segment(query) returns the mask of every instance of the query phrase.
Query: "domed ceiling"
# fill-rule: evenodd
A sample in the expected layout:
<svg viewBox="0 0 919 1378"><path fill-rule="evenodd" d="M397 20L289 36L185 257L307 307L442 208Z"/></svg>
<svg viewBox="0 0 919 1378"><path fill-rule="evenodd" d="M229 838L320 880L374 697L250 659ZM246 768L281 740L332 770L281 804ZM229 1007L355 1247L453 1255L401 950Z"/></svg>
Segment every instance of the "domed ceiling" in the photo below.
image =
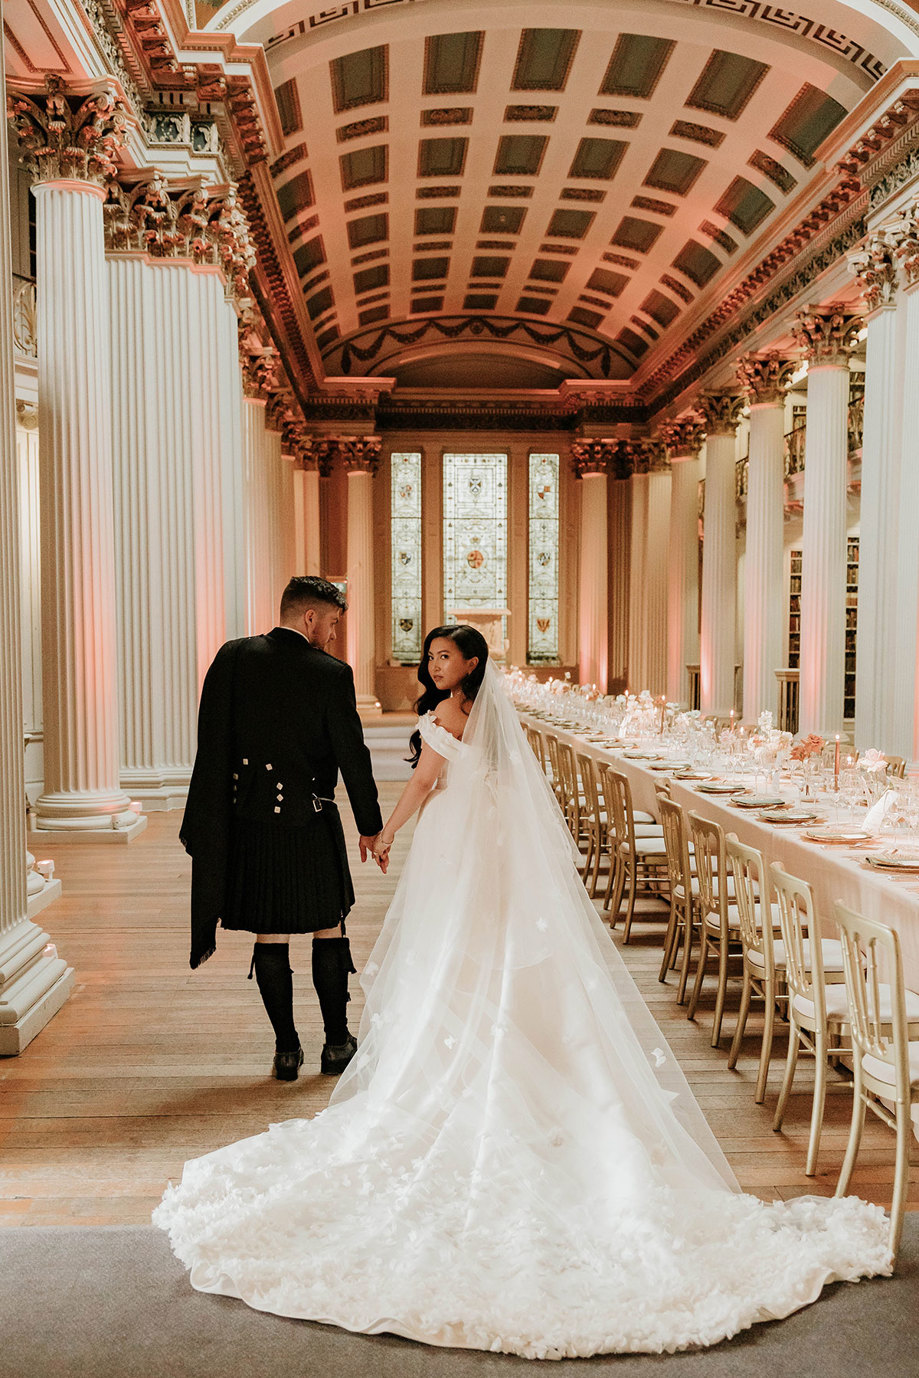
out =
<svg viewBox="0 0 919 1378"><path fill-rule="evenodd" d="M271 169L280 215L326 375L390 375L406 386L556 386L559 378L632 379L650 371L780 229L789 200L822 172L819 147L895 59L919 47L919 26L879 19L880 7L800 0L807 13L741 0L634 0L630 3L482 3L448 0L360 0L318 11L313 0L280 6L242 0L225 5L209 25L265 47L286 139Z"/></svg>

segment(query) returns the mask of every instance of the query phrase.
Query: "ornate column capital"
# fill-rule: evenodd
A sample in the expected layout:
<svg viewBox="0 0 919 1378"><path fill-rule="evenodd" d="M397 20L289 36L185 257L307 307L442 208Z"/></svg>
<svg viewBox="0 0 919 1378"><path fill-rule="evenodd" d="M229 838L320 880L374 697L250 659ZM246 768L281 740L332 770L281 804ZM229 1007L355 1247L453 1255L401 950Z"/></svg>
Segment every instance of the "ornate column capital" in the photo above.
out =
<svg viewBox="0 0 919 1378"><path fill-rule="evenodd" d="M319 463L314 438L308 435L304 435L299 438L295 454L295 469L311 472L319 472Z"/></svg>
<svg viewBox="0 0 919 1378"><path fill-rule="evenodd" d="M747 397L749 406L782 404L790 377L797 366L797 361L772 352L764 354L747 354L740 359L737 366L737 378Z"/></svg>
<svg viewBox="0 0 919 1378"><path fill-rule="evenodd" d="M19 140L22 161L35 183L57 180L78 180L101 186L117 173L116 152L124 144L127 119L122 101L112 83L103 81L93 83L88 94L75 94L67 90L60 75L48 74L44 93L27 94L11 91L7 98L7 116Z"/></svg>
<svg viewBox="0 0 919 1378"><path fill-rule="evenodd" d="M804 352L804 356L810 365L830 365L845 366L859 330L862 324L862 318L841 306L837 307L830 306L824 309L814 308L797 312L792 329L794 337Z"/></svg>
<svg viewBox="0 0 919 1378"><path fill-rule="evenodd" d="M587 475L605 474L609 473L617 454L619 442L615 440L578 440L571 443L571 455L572 465L576 478L580 479Z"/></svg>
<svg viewBox="0 0 919 1378"><path fill-rule="evenodd" d="M632 474L644 474L669 471L669 463L664 442L657 440L632 440L624 442L623 446Z"/></svg>
<svg viewBox="0 0 919 1378"><path fill-rule="evenodd" d="M708 437L723 435L734 436L745 401L742 395L724 392L708 392L700 394L697 404Z"/></svg>
<svg viewBox="0 0 919 1378"><path fill-rule="evenodd" d="M705 437L704 426L697 417L689 416L659 425L658 432L662 441L668 450L671 463L676 460L697 458Z"/></svg>
<svg viewBox="0 0 919 1378"><path fill-rule="evenodd" d="M887 232L878 232L871 235L861 248L846 254L848 270L853 276L869 311L873 311L883 306L893 304L899 283L895 254L898 237Z"/></svg>
<svg viewBox="0 0 919 1378"><path fill-rule="evenodd" d="M339 439L339 451L347 474L362 473L376 474L380 464L382 441L380 437L369 436L367 437L343 437Z"/></svg>
<svg viewBox="0 0 919 1378"><path fill-rule="evenodd" d="M919 282L919 198L915 198L908 207L885 228L887 241L903 271L907 286L912 286Z"/></svg>

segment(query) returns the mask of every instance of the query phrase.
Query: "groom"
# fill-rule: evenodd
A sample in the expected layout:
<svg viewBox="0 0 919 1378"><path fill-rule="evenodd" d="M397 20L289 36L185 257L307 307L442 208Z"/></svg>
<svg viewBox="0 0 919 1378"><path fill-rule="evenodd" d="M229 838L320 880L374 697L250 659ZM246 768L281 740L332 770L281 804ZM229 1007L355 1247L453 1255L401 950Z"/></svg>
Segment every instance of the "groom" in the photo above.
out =
<svg viewBox="0 0 919 1378"><path fill-rule="evenodd" d="M360 860L365 861L383 825L357 707L351 668L328 653L347 603L335 585L314 575L291 578L281 598L279 625L267 634L228 642L218 652L204 680L199 711L197 754L180 836L192 859L192 969L208 959L215 950L217 925L256 934L251 968L277 1040L272 1075L281 1080L295 1080L304 1057L294 1022L289 940L291 933L312 933L312 976L326 1029L320 1072L338 1076L358 1048L347 1027L348 975L354 971L344 922L354 900L343 831L333 795L340 770L360 835Z"/></svg>

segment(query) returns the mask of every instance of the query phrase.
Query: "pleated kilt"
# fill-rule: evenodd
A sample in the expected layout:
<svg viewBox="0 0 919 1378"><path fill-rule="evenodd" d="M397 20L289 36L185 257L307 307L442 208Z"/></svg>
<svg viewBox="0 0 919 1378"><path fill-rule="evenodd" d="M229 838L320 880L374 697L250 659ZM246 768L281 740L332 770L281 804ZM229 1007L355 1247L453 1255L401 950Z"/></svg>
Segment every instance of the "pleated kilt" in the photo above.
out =
<svg viewBox="0 0 919 1378"><path fill-rule="evenodd" d="M354 897L341 822L336 807L327 804L313 822L297 827L250 819L234 819L229 860L227 893L222 922L223 928L258 933L306 933L337 926L352 908Z"/></svg>

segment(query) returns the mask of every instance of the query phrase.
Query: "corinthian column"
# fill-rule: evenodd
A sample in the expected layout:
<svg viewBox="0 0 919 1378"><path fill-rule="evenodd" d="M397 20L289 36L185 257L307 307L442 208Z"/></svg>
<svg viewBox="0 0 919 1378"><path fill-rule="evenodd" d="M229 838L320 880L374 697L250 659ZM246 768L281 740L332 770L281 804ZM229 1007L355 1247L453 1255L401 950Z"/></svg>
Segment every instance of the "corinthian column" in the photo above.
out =
<svg viewBox="0 0 919 1378"><path fill-rule="evenodd" d="M668 577L667 562L660 557L668 541L671 500L671 475L663 444L651 442L629 442L627 447L632 463L632 494L630 606L629 627L629 684L633 691L649 690L654 696L665 692L667 675L667 621Z"/></svg>
<svg viewBox="0 0 919 1378"><path fill-rule="evenodd" d="M54 831L62 839L88 836L126 841L144 828L119 782L118 697L110 378L108 366L109 302L103 240L103 180L114 172L113 155L122 122L114 95L97 84L87 97L65 95L59 80L50 78L44 99L12 98L11 107L27 166L35 179L37 271L38 388L43 417L39 447L42 541L44 790L35 807L37 829Z"/></svg>
<svg viewBox="0 0 919 1378"><path fill-rule="evenodd" d="M698 486L701 475L699 452L704 439L704 431L697 419L689 417L661 427L661 435L668 449L671 468L671 496L667 572L667 697L672 702L689 703L689 681L686 666L697 662L699 654L699 545Z"/></svg>
<svg viewBox="0 0 919 1378"><path fill-rule="evenodd" d="M745 391L750 412L750 434L746 515L746 549L744 567L744 638L743 715L751 721L767 710L777 716L778 698L775 670L781 666L783 642L783 603L779 593L783 586L784 463L783 453L785 388L795 365L793 361L771 354L762 356L749 355L740 361L738 379Z"/></svg>
<svg viewBox="0 0 919 1378"><path fill-rule="evenodd" d="M358 708L365 713L382 711L375 693L375 625L373 515L373 478L379 468L381 441L375 437L339 440L339 448L348 478L347 519L347 576L348 580L347 657L354 671Z"/></svg>
<svg viewBox="0 0 919 1378"><path fill-rule="evenodd" d="M20 608L20 521L18 479L15 462L15 410L12 345L13 325L9 236L5 231L10 222L7 137L5 124L0 133L0 270L0 450L5 458L0 470L0 658L5 669L0 677L0 928L0 1055L16 1055L28 1044L66 1000L74 984L74 972L49 943L48 933L27 918L27 875L24 801L22 686L19 668L22 663ZM0 33L0 100L5 100L3 39Z"/></svg>
<svg viewBox="0 0 919 1378"><path fill-rule="evenodd" d="M580 482L579 590L578 606L579 654L579 679L582 684L595 683L604 694L608 685L608 557L607 548L608 526L608 469L616 442L602 441L579 441L572 444L572 460L575 473Z"/></svg>
<svg viewBox="0 0 919 1378"><path fill-rule="evenodd" d="M743 403L743 397L722 393L711 393L700 396L699 405L706 431L706 457L700 659L701 709L706 714L727 715L734 706L734 672L736 648L736 590L737 568L736 541L736 429Z"/></svg>
<svg viewBox="0 0 919 1378"><path fill-rule="evenodd" d="M807 418L805 449L804 508L802 555L800 690L799 728L802 733L834 734L842 731L845 658L846 511L849 381L848 356L861 319L833 307L797 313L794 333L808 361Z"/></svg>
<svg viewBox="0 0 919 1378"><path fill-rule="evenodd" d="M875 746L913 761L919 758L919 691L915 647L919 634L919 546L915 531L915 514L919 507L919 466L915 461L915 438L919 431L919 397L914 383L919 373L919 201L914 200L901 215L881 226L862 249L848 256L868 309L860 523L858 635L856 665L856 744L860 751Z"/></svg>

